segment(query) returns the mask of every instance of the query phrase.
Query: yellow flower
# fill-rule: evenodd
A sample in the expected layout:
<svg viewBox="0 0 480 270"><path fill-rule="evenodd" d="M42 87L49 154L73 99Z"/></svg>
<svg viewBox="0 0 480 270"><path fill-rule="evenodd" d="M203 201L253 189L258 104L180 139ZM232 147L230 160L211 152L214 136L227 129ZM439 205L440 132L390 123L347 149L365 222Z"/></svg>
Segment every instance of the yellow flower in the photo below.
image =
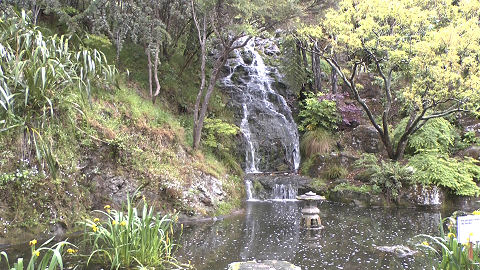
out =
<svg viewBox="0 0 480 270"><path fill-rule="evenodd" d="M120 225L121 226L126 226L127 222L125 220L121 222Z"/></svg>
<svg viewBox="0 0 480 270"><path fill-rule="evenodd" d="M78 250L77 250L70 248L68 250L67 248L67 253L72 254L76 253Z"/></svg>
<svg viewBox="0 0 480 270"><path fill-rule="evenodd" d="M455 234L450 232L449 234L448 232L448 238L455 238Z"/></svg>
<svg viewBox="0 0 480 270"><path fill-rule="evenodd" d="M93 232L97 232L98 231L98 227L95 225L93 225L92 228Z"/></svg>
<svg viewBox="0 0 480 270"><path fill-rule="evenodd" d="M34 239L30 241L29 244L31 246L33 246L37 244L37 241L38 240Z"/></svg>
<svg viewBox="0 0 480 270"><path fill-rule="evenodd" d="M108 213L110 213L110 210L111 206L109 205L105 205L104 208L107 212Z"/></svg>
<svg viewBox="0 0 480 270"><path fill-rule="evenodd" d="M112 225L116 225L117 223L117 221L116 220L112 220Z"/></svg>
<svg viewBox="0 0 480 270"><path fill-rule="evenodd" d="M423 244L421 245L428 246L429 246L429 243L426 241L425 241L421 243Z"/></svg>
<svg viewBox="0 0 480 270"><path fill-rule="evenodd" d="M39 257L40 253L39 251L34 251L33 254L34 255L38 257Z"/></svg>
<svg viewBox="0 0 480 270"><path fill-rule="evenodd" d="M94 218L93 222L96 223L97 223L101 220L98 218Z"/></svg>
<svg viewBox="0 0 480 270"><path fill-rule="evenodd" d="M472 213L474 215L480 215L480 210L477 210Z"/></svg>

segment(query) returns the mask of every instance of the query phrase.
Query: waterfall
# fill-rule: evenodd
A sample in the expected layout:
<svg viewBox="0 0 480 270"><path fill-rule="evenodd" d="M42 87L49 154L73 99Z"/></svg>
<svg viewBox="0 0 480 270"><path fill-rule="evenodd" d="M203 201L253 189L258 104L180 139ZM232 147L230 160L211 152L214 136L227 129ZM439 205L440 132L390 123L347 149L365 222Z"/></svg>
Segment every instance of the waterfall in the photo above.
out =
<svg viewBox="0 0 480 270"><path fill-rule="evenodd" d="M245 183L246 189L247 201L260 201L254 197L254 191L253 189L251 180L246 180Z"/></svg>
<svg viewBox="0 0 480 270"><path fill-rule="evenodd" d="M246 176L245 183L247 201L296 201L296 199L299 187L299 182L302 178L300 176L284 175L251 174Z"/></svg>
<svg viewBox="0 0 480 270"><path fill-rule="evenodd" d="M272 201L273 200L296 200L297 192L297 188L293 186L293 185L289 183L290 184L275 184L272 195L273 195Z"/></svg>
<svg viewBox="0 0 480 270"><path fill-rule="evenodd" d="M256 39L252 38L245 47L234 51L234 55L228 59L226 64L227 74L222 80L225 91L231 94L231 105L236 107L236 111L240 112L236 117L239 121L240 127L245 143L245 172L252 173L285 170L297 172L300 162L299 139L297 127L293 119L291 110L285 98L278 91L278 85L282 85L282 76L276 67L267 66L259 52L260 48L256 48ZM244 38L238 42L244 42Z"/></svg>

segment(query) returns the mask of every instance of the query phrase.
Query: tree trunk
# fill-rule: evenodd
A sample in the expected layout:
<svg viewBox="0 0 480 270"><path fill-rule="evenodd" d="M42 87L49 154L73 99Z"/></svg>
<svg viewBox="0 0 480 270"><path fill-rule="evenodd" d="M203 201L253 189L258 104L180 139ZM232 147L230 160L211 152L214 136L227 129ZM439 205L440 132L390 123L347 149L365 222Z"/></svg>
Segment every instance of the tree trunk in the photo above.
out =
<svg viewBox="0 0 480 270"><path fill-rule="evenodd" d="M336 94L338 90L338 80L337 73L335 69L332 69L331 72L331 92L334 94Z"/></svg>
<svg viewBox="0 0 480 270"><path fill-rule="evenodd" d="M152 72L152 68L151 55L150 50L147 45L145 51L146 55L147 53L148 68L149 86L149 93L151 99L153 96L153 91Z"/></svg>
<svg viewBox="0 0 480 270"><path fill-rule="evenodd" d="M319 55L312 50L312 57L311 55L312 61L311 59L312 65L312 71L314 79L314 84L313 89L315 93L320 92L322 92L322 87L321 80L322 80L320 63L320 59Z"/></svg>
<svg viewBox="0 0 480 270"><path fill-rule="evenodd" d="M156 86L156 90L152 97L152 101L154 105L155 103L156 97L158 96L160 92L161 86L159 82L158 75L159 54L159 44L157 44L155 45L154 58L154 62L153 73Z"/></svg>

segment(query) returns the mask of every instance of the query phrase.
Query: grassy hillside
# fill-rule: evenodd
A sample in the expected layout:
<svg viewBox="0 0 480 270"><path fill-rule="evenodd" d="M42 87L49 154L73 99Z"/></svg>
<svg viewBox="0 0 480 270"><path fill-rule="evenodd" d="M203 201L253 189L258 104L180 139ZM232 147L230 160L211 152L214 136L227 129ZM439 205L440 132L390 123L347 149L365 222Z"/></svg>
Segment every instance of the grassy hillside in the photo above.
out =
<svg viewBox="0 0 480 270"><path fill-rule="evenodd" d="M148 84L145 58L141 49L132 44L126 44L117 66L121 72L117 85L108 88L94 87L89 98L76 93L63 98L70 106L57 106L56 114L44 131L44 136L52 149L53 156L59 169L58 176L55 180L47 171L45 164L38 163L33 156L21 161L22 135L14 132L0 133L0 237L4 237L15 229L29 230L33 233L61 226L71 228L80 217L88 215L90 210L103 208L105 204L120 205L127 194L138 190L165 211L179 210L185 214L215 215L227 213L239 204L243 192L239 162L228 150L234 147L231 138L227 140L209 132L221 147L207 147L195 152L191 149L191 108L197 89L196 68L188 68L180 74L183 64L181 55L174 55L171 60L161 64L162 92L155 105L151 103L146 90ZM85 46L102 50L111 62L115 55L112 45L105 37L90 36L82 40ZM232 121L232 113L225 108L222 95L218 94L211 101L210 116L228 123Z"/></svg>

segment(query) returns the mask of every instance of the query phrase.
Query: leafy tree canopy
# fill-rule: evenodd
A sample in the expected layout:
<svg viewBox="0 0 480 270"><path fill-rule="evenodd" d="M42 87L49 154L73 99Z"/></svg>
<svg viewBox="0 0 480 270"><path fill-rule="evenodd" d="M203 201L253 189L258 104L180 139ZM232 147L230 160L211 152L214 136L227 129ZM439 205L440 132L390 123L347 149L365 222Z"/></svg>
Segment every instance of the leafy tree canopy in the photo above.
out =
<svg viewBox="0 0 480 270"><path fill-rule="evenodd" d="M345 0L340 2L339 8L329 10L321 24L302 27L299 31L301 37L315 44L317 50L331 66L337 70L349 90L360 104L379 133L390 157L396 159L402 156L408 137L415 132L430 119L444 116L455 112L468 111L479 113L480 89L480 2L466 0L453 2L441 0L395 0L391 1L381 0ZM372 111L361 97L361 88L356 80L360 72L375 74L376 78L382 85L382 122L378 123ZM402 104L410 119L397 146L393 145L389 133L388 127L392 118L392 107L394 103ZM338 61L333 54L341 54L344 58Z"/></svg>

